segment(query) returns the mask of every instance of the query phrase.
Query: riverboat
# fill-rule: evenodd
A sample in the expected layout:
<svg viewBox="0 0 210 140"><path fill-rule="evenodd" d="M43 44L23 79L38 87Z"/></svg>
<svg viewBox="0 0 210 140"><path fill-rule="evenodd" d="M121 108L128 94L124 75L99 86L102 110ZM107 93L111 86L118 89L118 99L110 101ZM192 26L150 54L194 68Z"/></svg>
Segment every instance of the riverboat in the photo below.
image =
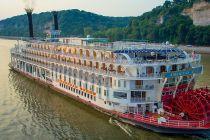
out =
<svg viewBox="0 0 210 140"><path fill-rule="evenodd" d="M93 107L118 119L124 122L135 126L139 126L159 133L178 134L207 135L210 129L210 93L207 87L204 88L194 89L195 84L198 77L203 71L203 67L201 64L201 55L194 53L188 53L167 43L161 45L138 42L128 42L122 41L114 42L110 42L106 39L100 38L92 38L89 36L86 38L59 38L60 31L58 29L57 21L55 21L55 30L50 30L46 39L38 39L34 38L19 40L15 47L11 49L11 61L10 65L11 69L19 72L57 91Z"/></svg>

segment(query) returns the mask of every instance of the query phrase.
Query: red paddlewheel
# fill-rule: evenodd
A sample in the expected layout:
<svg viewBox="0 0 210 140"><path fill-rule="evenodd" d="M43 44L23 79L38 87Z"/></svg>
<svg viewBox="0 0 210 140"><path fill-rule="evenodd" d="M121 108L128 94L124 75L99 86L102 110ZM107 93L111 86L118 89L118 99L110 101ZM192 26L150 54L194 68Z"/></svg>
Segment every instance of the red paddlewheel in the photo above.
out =
<svg viewBox="0 0 210 140"><path fill-rule="evenodd" d="M186 120L205 120L209 118L208 115L210 111L210 94L208 89L198 89L190 91L183 93L178 94L172 99L171 106L171 113L178 115L180 115Z"/></svg>

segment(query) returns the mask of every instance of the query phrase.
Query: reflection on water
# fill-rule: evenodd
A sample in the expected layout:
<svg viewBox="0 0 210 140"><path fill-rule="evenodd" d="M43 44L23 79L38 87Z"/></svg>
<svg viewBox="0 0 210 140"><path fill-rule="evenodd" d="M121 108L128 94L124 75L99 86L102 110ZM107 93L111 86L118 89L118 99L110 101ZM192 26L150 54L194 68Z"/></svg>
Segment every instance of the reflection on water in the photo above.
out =
<svg viewBox="0 0 210 140"><path fill-rule="evenodd" d="M128 139L151 140L176 140L195 139L197 138L163 135L128 126L132 131L132 137L128 136L125 132L118 127L109 123L109 117L96 111L89 107L73 100L67 97L65 97L47 88L40 85L16 72L9 70L8 66L9 58L9 51L10 45L14 43L13 41L0 40L0 98L0 139L45 139L43 140L52 139L66 139L91 140L95 139L104 140L124 140ZM209 75L203 79L201 78L199 83L205 84L205 78L209 79ZM210 69L208 64L209 71L203 73L207 76ZM1 46L2 41L6 47Z"/></svg>
<svg viewBox="0 0 210 140"><path fill-rule="evenodd" d="M197 82L197 85L195 86L199 87L208 86L210 87L210 54L204 54L206 55L202 55L202 63L204 67L204 71L203 73L199 78Z"/></svg>

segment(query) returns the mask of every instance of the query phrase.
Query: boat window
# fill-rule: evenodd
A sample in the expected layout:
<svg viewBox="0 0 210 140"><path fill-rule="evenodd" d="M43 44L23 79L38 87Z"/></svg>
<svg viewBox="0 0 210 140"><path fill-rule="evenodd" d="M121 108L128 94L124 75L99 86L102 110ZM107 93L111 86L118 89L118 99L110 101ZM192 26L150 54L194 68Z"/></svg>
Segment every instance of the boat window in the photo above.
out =
<svg viewBox="0 0 210 140"><path fill-rule="evenodd" d="M99 90L99 94L101 94L101 88L97 89Z"/></svg>
<svg viewBox="0 0 210 140"><path fill-rule="evenodd" d="M121 92L114 92L114 98L123 99L127 99L127 93Z"/></svg>
<svg viewBox="0 0 210 140"><path fill-rule="evenodd" d="M139 101L144 101L146 98L146 92L144 91L131 91L131 99L139 99Z"/></svg>
<svg viewBox="0 0 210 140"><path fill-rule="evenodd" d="M184 64L181 65L181 70L184 70L186 67L186 65Z"/></svg>
<svg viewBox="0 0 210 140"><path fill-rule="evenodd" d="M154 73L154 68L152 67L146 67L147 74L149 74L149 75Z"/></svg>
<svg viewBox="0 0 210 140"><path fill-rule="evenodd" d="M97 58L97 54L94 50L93 52L93 55L95 59Z"/></svg>
<svg viewBox="0 0 210 140"><path fill-rule="evenodd" d="M118 87L121 87L121 82L122 81L118 80Z"/></svg>
<svg viewBox="0 0 210 140"><path fill-rule="evenodd" d="M109 90L106 91L106 96L109 97Z"/></svg>
<svg viewBox="0 0 210 140"><path fill-rule="evenodd" d="M126 89L126 81L124 81L124 86Z"/></svg>
<svg viewBox="0 0 210 140"><path fill-rule="evenodd" d="M80 56L83 56L83 51L84 50L80 49Z"/></svg>
<svg viewBox="0 0 210 140"><path fill-rule="evenodd" d="M143 85L143 81L141 80L137 80L135 81L136 85L136 86L140 86Z"/></svg>
<svg viewBox="0 0 210 140"><path fill-rule="evenodd" d="M161 65L160 70L161 73L166 72L166 66L162 66Z"/></svg>
<svg viewBox="0 0 210 140"><path fill-rule="evenodd" d="M124 73L125 73L125 68L120 65L120 66L117 67L117 72L121 74Z"/></svg>
<svg viewBox="0 0 210 140"><path fill-rule="evenodd" d="M172 65L172 70L170 71L177 71L177 65Z"/></svg>
<svg viewBox="0 0 210 140"><path fill-rule="evenodd" d="M104 96L106 96L106 90L104 90Z"/></svg>

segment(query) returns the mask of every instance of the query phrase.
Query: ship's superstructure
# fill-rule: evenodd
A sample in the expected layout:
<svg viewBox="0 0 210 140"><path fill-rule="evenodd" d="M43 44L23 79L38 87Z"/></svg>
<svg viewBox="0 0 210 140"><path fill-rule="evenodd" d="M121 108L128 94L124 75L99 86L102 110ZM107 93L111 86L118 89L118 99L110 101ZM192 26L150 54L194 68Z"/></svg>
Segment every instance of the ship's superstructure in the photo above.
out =
<svg viewBox="0 0 210 140"><path fill-rule="evenodd" d="M165 133L188 134L207 134L210 128L210 93L208 87L194 90L195 83L198 76L203 72L203 68L200 63L201 59L200 55L194 52L188 53L167 43L162 45L137 42L108 42L108 40L103 38L92 38L89 36L86 38L58 38L61 32L58 27L57 16L57 12L53 12L54 18L55 28L47 31L47 39L35 39L32 35L30 39L20 40L11 51L11 60L10 67L16 71L45 84L51 88L109 114L114 116L118 119L130 124L143 127L158 132Z"/></svg>
<svg viewBox="0 0 210 140"><path fill-rule="evenodd" d="M105 109L122 112L138 112L145 113L146 111L153 112L155 108L159 108L162 106L161 101L182 91L186 91L193 88L196 77L202 72L202 67L200 64L200 55L190 55L180 49L166 46L146 46L139 43L127 43L123 42L105 43L106 39L82 38L63 38L62 41L57 42L39 41L35 40L19 42L11 51L11 65L15 68L23 72L25 72L36 78L43 80L69 93L79 97Z"/></svg>

